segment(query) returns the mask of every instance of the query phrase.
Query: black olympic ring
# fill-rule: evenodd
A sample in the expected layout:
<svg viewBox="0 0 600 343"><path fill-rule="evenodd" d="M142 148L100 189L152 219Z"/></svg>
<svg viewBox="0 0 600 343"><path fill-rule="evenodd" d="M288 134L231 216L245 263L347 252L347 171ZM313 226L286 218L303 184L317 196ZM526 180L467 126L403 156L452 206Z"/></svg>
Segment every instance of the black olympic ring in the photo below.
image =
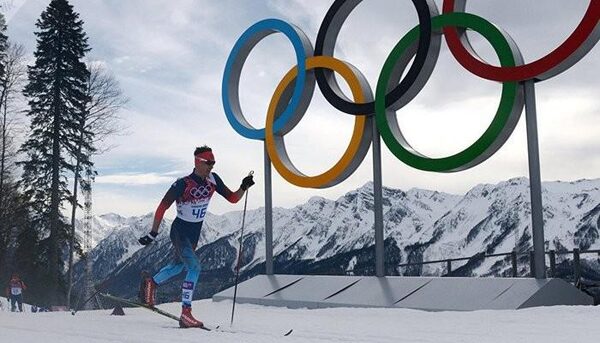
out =
<svg viewBox="0 0 600 343"><path fill-rule="evenodd" d="M441 42L441 38L439 34L432 37L431 18L439 14L433 0L411 0L418 14L420 33L414 61L403 80L386 95L386 107L392 110L398 110L405 102L402 97L416 88L415 94L424 86L436 63ZM342 25L352 10L363 0L336 0L326 14L317 34L314 52L315 56L333 56L336 41ZM318 85L324 97L336 108L345 113L356 115L375 114L375 102L357 103L351 101L344 95L336 81L333 71L325 68L316 68L315 74Z"/></svg>

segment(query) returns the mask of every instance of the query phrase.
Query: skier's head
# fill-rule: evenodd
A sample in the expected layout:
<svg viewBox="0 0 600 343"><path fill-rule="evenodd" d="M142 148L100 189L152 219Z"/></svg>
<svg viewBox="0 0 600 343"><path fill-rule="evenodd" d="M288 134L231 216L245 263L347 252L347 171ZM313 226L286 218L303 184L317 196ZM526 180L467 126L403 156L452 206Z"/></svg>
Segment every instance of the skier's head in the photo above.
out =
<svg viewBox="0 0 600 343"><path fill-rule="evenodd" d="M195 162L195 170L198 175L204 178L208 176L213 167L216 162L211 148L205 145L196 148L194 152Z"/></svg>

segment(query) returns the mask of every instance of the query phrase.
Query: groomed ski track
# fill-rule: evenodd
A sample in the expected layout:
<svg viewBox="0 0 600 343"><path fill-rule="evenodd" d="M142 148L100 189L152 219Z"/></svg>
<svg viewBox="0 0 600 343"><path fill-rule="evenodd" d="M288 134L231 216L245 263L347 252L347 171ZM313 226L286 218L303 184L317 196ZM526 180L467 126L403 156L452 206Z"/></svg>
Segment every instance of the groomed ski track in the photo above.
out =
<svg viewBox="0 0 600 343"><path fill-rule="evenodd" d="M345 308L311 310L303 309L292 309L243 304L237 304L233 329L240 331L235 333L216 332L193 329L179 329L177 322L141 308L124 308L126 316L111 316L112 309L78 312L74 317L70 312L26 313L12 313L0 310L0 336L2 342L38 342L49 343L142 342L146 343L185 342L245 342L249 343L282 342L443 342L492 343L517 342L538 343L559 342L593 342L600 336L600 308L592 306L565 306L532 308L520 310L458 312L428 312L405 309L379 309ZM193 314L202 320L229 327L232 303L227 301L215 303L209 300L194 301ZM180 310L179 302L159 305L163 310L178 314ZM282 337L280 333L290 328L294 329L293 335Z"/></svg>

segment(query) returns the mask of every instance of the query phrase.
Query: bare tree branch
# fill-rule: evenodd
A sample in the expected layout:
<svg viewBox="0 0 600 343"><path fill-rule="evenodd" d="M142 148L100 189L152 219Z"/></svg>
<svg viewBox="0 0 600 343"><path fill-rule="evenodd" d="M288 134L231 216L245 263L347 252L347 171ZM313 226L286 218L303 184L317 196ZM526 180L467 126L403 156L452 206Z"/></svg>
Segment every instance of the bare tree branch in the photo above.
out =
<svg viewBox="0 0 600 343"><path fill-rule="evenodd" d="M23 107L24 102L21 91L26 79L26 67L24 59L25 53L22 45L9 42L7 46L6 54L3 62L4 74L0 81L0 193L6 180L14 173L16 167L15 162L17 151L15 141L16 136L20 129L20 121L18 116ZM0 194L0 208L2 208L2 195Z"/></svg>
<svg viewBox="0 0 600 343"><path fill-rule="evenodd" d="M80 123L76 157L76 163L72 196L71 231L71 237L69 247L69 265L67 298L70 299L73 285L73 258L75 247L75 224L76 210L78 206L78 195L77 190L80 183L84 192L91 192L91 183L80 176L82 171L93 179L95 172L91 163L92 154L98 155L109 150L114 146L104 145L108 138L123 131L118 114L120 110L128 101L122 92L116 79L99 63L88 63L88 69L90 73L87 88L87 94L89 101L86 106ZM84 136L91 136L92 142L84 142Z"/></svg>
<svg viewBox="0 0 600 343"><path fill-rule="evenodd" d="M11 259L11 249L16 232L16 227L11 223L15 222L14 214L15 208L14 204L16 191L16 183L15 176L17 172L17 138L23 129L19 117L25 104L21 93L26 77L26 67L24 59L24 49L22 45L7 42L6 49L1 62L4 73L0 79L0 245L0 270L8 266Z"/></svg>
<svg viewBox="0 0 600 343"><path fill-rule="evenodd" d="M94 145L97 149L95 154L102 154L115 146L105 146L108 137L124 132L125 128L122 126L121 119L118 114L121 109L128 103L129 99L124 96L118 82L111 73L104 68L101 63L89 63L88 67L90 71L90 78L88 86L88 94L90 98L87 108L87 114L85 122L84 129L89 131L94 132Z"/></svg>

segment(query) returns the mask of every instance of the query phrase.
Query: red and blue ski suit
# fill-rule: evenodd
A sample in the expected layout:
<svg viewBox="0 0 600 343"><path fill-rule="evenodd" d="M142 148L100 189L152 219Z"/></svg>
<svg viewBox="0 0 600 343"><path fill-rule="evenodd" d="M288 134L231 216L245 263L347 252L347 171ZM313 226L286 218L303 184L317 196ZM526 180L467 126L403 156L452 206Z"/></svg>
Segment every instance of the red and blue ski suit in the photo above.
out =
<svg viewBox="0 0 600 343"><path fill-rule="evenodd" d="M239 201L240 197L226 186L218 175L212 172L204 179L193 173L177 180L170 188L163 198L155 214L155 220L161 220L166 210L176 201L177 215L171 226L170 237L175 250L175 260L161 269L152 279L158 286L185 270L187 271L183 284L182 301L183 305L191 306L192 296L200 275L201 269L198 259L194 253L199 239L202 226L211 197L216 192L232 203Z"/></svg>

